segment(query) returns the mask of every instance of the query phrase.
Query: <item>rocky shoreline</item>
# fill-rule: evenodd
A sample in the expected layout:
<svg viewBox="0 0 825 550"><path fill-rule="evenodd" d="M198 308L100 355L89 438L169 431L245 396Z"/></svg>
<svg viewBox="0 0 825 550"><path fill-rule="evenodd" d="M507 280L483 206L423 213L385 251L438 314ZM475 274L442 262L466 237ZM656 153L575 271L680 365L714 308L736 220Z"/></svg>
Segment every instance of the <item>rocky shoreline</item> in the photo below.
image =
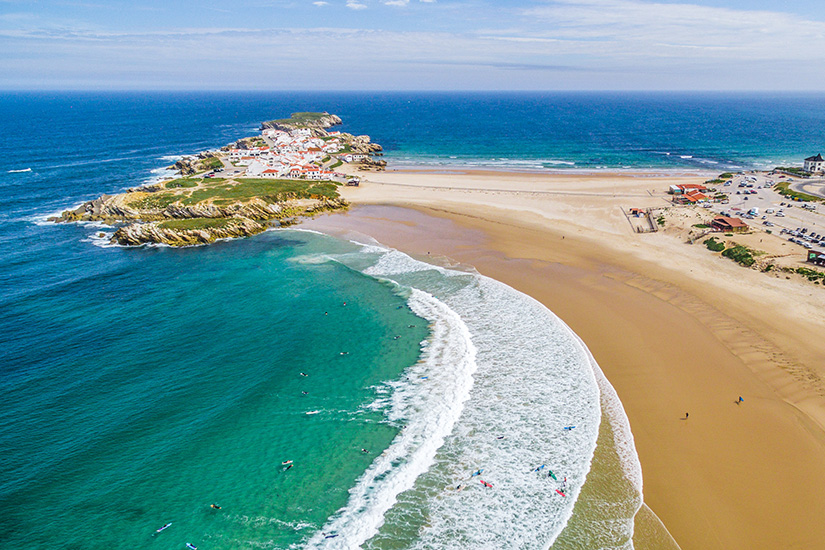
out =
<svg viewBox="0 0 825 550"><path fill-rule="evenodd" d="M124 193L100 196L49 220L56 223L79 222L99 222L118 227L109 241L113 244L136 246L147 244L164 244L172 246L188 246L208 244L220 239L248 237L264 231L268 228L292 225L304 217L348 208L348 202L338 195L337 187L348 182L299 178L289 179L237 176L223 176L224 166L232 168L224 152L208 151L183 158L170 167L180 173L182 178L147 186L129 189ZM291 119L263 122L262 128L289 129L309 129L312 134L328 137L325 128L342 123L339 117L325 113L295 113ZM386 162L372 157L382 151L381 145L372 143L369 137L335 133L343 138L348 148L347 155L363 155L360 166L365 169L382 169ZM241 139L234 144L236 149L251 149L258 137Z"/></svg>
<svg viewBox="0 0 825 550"><path fill-rule="evenodd" d="M164 244L172 246L187 246L208 244L220 239L248 237L262 232L271 227L285 227L297 223L301 217L313 216L320 213L347 209L349 205L343 198L287 198L273 202L262 199L254 199L248 202L219 206L212 204L201 204L189 206L173 203L162 209L133 207L129 199L144 191L131 191L124 194L105 196L85 203L74 210L65 211L58 217L48 219L56 223L97 221L110 225L120 225L111 238L109 243L127 246L137 246L145 244Z"/></svg>

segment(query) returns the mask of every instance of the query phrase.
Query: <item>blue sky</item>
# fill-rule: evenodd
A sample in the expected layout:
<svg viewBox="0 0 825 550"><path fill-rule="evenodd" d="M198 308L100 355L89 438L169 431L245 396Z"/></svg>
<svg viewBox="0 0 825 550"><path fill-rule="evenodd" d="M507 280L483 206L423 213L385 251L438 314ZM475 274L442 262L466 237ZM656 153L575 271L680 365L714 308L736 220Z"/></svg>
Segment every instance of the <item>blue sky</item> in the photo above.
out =
<svg viewBox="0 0 825 550"><path fill-rule="evenodd" d="M22 89L455 90L825 90L825 12L816 0L682 0L534 0L530 1L440 0L239 0L232 1L0 0L0 89Z"/></svg>

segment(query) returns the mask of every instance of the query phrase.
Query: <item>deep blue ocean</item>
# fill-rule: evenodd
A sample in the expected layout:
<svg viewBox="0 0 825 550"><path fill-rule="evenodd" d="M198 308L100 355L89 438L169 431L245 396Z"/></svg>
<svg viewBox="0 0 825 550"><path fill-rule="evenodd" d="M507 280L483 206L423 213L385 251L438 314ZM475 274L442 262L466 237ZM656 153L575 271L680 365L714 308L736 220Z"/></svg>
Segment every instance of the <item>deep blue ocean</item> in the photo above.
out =
<svg viewBox="0 0 825 550"><path fill-rule="evenodd" d="M580 525L598 512L584 482L599 432L599 377L576 338L548 312L525 297L471 273L448 273L394 252L303 231L271 231L252 238L190 249L105 247L96 235L106 228L81 224L57 226L44 221L49 214L151 180L177 156L214 148L254 133L261 122L297 111L327 110L344 118L343 131L367 135L384 146L389 166L482 167L541 170L644 169L662 171L719 170L801 164L802 158L825 150L825 95L694 94L112 93L5 93L0 100L0 450L0 548L183 548L186 541L203 548L347 548L365 542L372 548L501 547L533 548L555 539L568 523ZM571 497L583 496L577 509L526 473L545 460L569 474ZM597 535L583 527L558 539L573 549L586 535L615 548L627 543L627 532ZM499 493L453 489L482 464ZM543 410L517 409L530 399L500 389L541 372L531 386ZM633 473L623 493L613 497L631 507L619 523L633 523ZM555 441L556 429L575 420L582 428ZM525 472L508 476L502 464L522 460ZM547 433L548 448L526 444L535 433ZM505 513L494 511L503 494L513 494ZM509 434L500 440L486 436L492 426ZM511 373L514 362L531 371Z"/></svg>

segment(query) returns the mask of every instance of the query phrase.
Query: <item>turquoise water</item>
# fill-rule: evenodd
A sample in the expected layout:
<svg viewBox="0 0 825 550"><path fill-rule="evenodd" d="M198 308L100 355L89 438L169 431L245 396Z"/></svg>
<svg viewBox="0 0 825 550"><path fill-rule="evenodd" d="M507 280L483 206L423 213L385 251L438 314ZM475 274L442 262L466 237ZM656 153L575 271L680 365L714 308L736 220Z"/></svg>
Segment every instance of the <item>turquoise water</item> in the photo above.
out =
<svg viewBox="0 0 825 550"><path fill-rule="evenodd" d="M46 215L154 178L177 156L224 144L255 132L260 121L303 110L328 110L345 117L344 131L371 134L394 164L550 169L628 168L673 171L793 164L825 147L823 96L632 94L57 94L10 94L0 99L0 150L7 169L0 172L0 507L0 548L182 548L187 541L205 549L254 548L544 548L573 548L598 539L598 547L628 548L642 489L638 464L620 404L581 343L556 317L526 296L476 274L437 269L393 251L291 229L193 249L104 247L100 226L44 224ZM542 464L569 479L567 486L532 471ZM481 467L490 489L468 476Z"/></svg>
<svg viewBox="0 0 825 550"><path fill-rule="evenodd" d="M0 538L4 548L181 548L184 542L283 548L323 525L327 517L346 503L348 489L399 430L380 411L364 408L378 397L376 388L416 361L427 328L394 289L338 264L308 265L292 260L297 256L344 247L309 233L266 233L255 240L220 243L210 248L175 250L166 248L134 250L88 246L83 252L97 268L91 274L68 264L60 282L4 304L4 324L15 329L3 332L2 429ZM169 521L174 525L155 537L155 530ZM283 472L282 461L293 460L293 468Z"/></svg>

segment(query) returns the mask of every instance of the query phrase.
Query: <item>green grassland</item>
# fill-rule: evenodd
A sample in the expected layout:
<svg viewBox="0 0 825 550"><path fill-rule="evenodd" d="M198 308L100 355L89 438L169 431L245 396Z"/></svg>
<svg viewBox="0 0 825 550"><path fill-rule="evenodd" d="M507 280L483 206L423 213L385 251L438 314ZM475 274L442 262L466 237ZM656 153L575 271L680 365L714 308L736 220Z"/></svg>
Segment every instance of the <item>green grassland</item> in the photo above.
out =
<svg viewBox="0 0 825 550"><path fill-rule="evenodd" d="M818 202L824 200L815 196L794 191L789 188L790 182L781 182L776 184L775 189L779 194L794 200Z"/></svg>
<svg viewBox="0 0 825 550"><path fill-rule="evenodd" d="M316 122L322 118L330 115L328 113L314 112L297 112L291 114L291 117L287 119L279 119L271 121L277 124L282 124L299 127L308 123Z"/></svg>
<svg viewBox="0 0 825 550"><path fill-rule="evenodd" d="M256 198L272 203L281 202L292 199L313 198L338 198L337 184L329 181L315 181L284 179L242 178L231 180L220 178L182 178L166 183L165 188L128 204L132 207L139 209L163 209L175 202L180 202L184 205L192 205L211 200L215 205L224 206L235 203L244 203Z"/></svg>

